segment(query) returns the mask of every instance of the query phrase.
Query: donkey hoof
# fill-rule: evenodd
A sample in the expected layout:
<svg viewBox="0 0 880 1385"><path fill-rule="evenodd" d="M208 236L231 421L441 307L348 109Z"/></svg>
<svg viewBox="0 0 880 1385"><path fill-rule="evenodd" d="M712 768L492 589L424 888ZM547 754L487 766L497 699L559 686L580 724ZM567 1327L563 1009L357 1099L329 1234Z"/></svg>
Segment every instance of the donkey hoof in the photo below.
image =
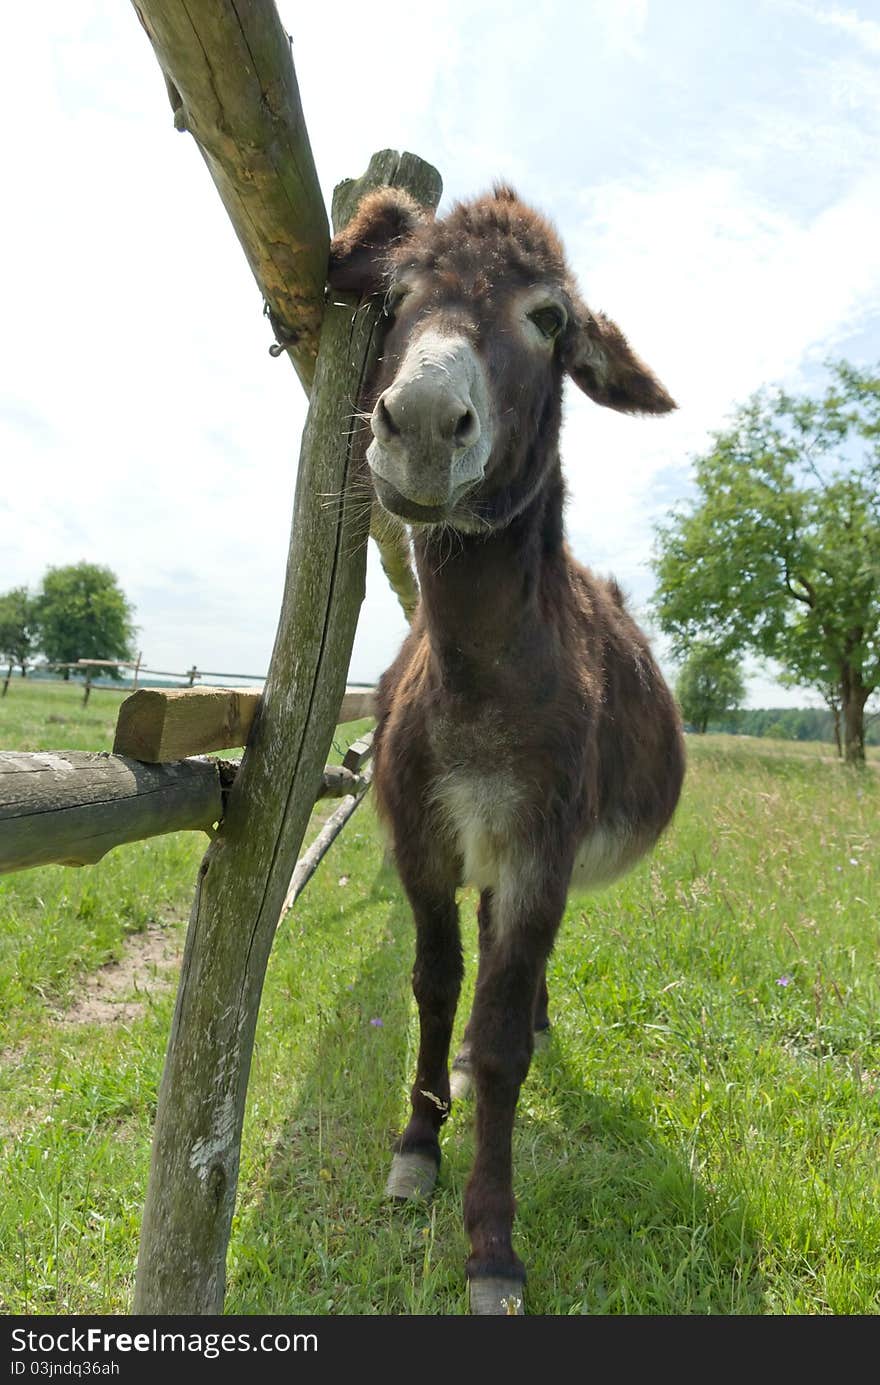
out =
<svg viewBox="0 0 880 1385"><path fill-rule="evenodd" d="M456 1061L453 1065L450 1076L450 1095L452 1100L463 1100L469 1098L473 1092L473 1081L472 1070L469 1062L460 1062Z"/></svg>
<svg viewBox="0 0 880 1385"><path fill-rule="evenodd" d="M427 1154L417 1151L394 1153L385 1189L386 1196L401 1201L429 1197L435 1185L438 1172L438 1165L434 1158Z"/></svg>
<svg viewBox="0 0 880 1385"><path fill-rule="evenodd" d="M524 1285L520 1279L493 1276L489 1277L470 1278L469 1283L470 1311L472 1315L524 1315Z"/></svg>

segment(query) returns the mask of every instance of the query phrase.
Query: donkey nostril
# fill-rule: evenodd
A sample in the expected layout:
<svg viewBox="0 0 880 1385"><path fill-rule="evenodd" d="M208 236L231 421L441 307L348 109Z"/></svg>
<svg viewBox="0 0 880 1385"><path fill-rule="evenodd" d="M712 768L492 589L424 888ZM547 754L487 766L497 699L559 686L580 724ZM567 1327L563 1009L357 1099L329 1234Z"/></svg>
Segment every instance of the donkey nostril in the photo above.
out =
<svg viewBox="0 0 880 1385"><path fill-rule="evenodd" d="M399 436L400 431L385 401L384 395L378 401L374 410L371 421L372 430L375 437L381 441L387 441L392 438Z"/></svg>
<svg viewBox="0 0 880 1385"><path fill-rule="evenodd" d="M456 424L453 435L456 446L460 448L470 447L477 441L480 435L480 425L474 410L469 408L461 415Z"/></svg>

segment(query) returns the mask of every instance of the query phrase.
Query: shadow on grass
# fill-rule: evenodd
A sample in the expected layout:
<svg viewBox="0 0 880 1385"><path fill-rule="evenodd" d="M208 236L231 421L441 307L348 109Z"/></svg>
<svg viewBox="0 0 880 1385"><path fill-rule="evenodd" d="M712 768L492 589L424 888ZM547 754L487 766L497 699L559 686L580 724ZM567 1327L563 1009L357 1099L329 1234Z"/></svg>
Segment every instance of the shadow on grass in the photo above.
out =
<svg viewBox="0 0 880 1385"><path fill-rule="evenodd" d="M463 1267L468 1249L461 1222L462 1197L473 1154L471 1106L460 1102L444 1130L444 1164L432 1202L395 1208L383 1196L392 1140L403 1124L415 1055L410 984L413 932L409 911L386 871L381 871L362 899L346 906L345 919L384 902L386 931L363 957L355 980L337 991L312 1028L308 1056L296 1078L296 1098L274 1149L268 1152L258 1189L241 1212L233 1232L226 1312L245 1314L459 1314L467 1311ZM557 1037L535 1060L522 1092L514 1140L517 1246L530 1271L526 1303L531 1314L749 1314L763 1311L757 1252L744 1205L723 1204L694 1177L678 1153L663 1146L649 1124L627 1100L606 1100L589 1093Z"/></svg>
<svg viewBox="0 0 880 1385"><path fill-rule="evenodd" d="M383 1191L391 1145L404 1113L410 1065L411 973L414 938L411 916L390 872L382 868L360 898L348 899L335 925L360 933L371 910L381 909L382 926L349 985L344 983L309 1021L310 1044L293 1083L297 1095L273 1150L267 1155L260 1189L241 1213L231 1241L227 1313L400 1314L461 1311L463 1296L457 1273L463 1254L463 1241L448 1265L437 1266L434 1256L436 1209L425 1204L399 1212L386 1202ZM325 946L334 946L328 928Z"/></svg>
<svg viewBox="0 0 880 1385"><path fill-rule="evenodd" d="M680 1151L663 1143L648 1118L627 1098L607 1098L585 1090L583 1074L567 1059L560 1036L555 1035L548 1049L536 1056L521 1095L514 1144L515 1182L518 1200L517 1231L520 1252L529 1267L529 1307L532 1312L655 1314L754 1314L762 1312L763 1288L758 1268L758 1246L744 1200L724 1200L695 1177Z"/></svg>

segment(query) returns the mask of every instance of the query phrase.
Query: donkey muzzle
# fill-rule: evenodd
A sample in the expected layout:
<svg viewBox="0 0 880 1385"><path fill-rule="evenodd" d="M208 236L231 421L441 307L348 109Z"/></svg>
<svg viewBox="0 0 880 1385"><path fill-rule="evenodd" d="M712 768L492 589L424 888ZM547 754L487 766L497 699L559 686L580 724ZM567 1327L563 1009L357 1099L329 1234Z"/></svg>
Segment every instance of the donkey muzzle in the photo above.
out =
<svg viewBox="0 0 880 1385"><path fill-rule="evenodd" d="M482 480L491 447L491 429L486 388L481 365L472 345L462 336L448 336L429 328L411 344L391 385L378 398L371 417L373 440L367 452L378 498L388 510L414 522L433 523L446 519L464 493Z"/></svg>

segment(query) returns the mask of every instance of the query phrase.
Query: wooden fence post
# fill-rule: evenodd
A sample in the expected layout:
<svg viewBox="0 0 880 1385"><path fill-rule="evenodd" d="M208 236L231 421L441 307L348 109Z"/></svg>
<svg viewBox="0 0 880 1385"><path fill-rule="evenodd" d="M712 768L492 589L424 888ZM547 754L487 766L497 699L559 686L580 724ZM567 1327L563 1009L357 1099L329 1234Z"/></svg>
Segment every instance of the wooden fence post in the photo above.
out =
<svg viewBox="0 0 880 1385"><path fill-rule="evenodd" d="M191 132L220 195L259 286L278 345L270 348L275 355L288 354L307 393L311 390L321 322L328 242L327 218L303 116L289 40L273 0L211 0L211 4L182 5L179 0L131 0L163 72L177 130ZM380 550L383 568L409 620L419 598L411 557L406 525L375 505L373 536Z"/></svg>
<svg viewBox="0 0 880 1385"><path fill-rule="evenodd" d="M133 1309L144 1314L219 1314L223 1307L226 1252L237 1187L242 1123L256 1021L267 959L337 720L364 586L369 512L348 486L364 455L364 425L351 426L365 378L378 351L381 305L372 300L359 306L328 303L324 316L314 389L302 444L287 574L279 626L261 708L230 796L226 816L200 867L159 1099ZM382 184L402 185L423 204L435 206L440 194L439 174L414 156L387 151L374 157L365 179L341 185L334 197L334 224L345 225L363 191ZM326 505L327 494L341 497L335 506Z"/></svg>

